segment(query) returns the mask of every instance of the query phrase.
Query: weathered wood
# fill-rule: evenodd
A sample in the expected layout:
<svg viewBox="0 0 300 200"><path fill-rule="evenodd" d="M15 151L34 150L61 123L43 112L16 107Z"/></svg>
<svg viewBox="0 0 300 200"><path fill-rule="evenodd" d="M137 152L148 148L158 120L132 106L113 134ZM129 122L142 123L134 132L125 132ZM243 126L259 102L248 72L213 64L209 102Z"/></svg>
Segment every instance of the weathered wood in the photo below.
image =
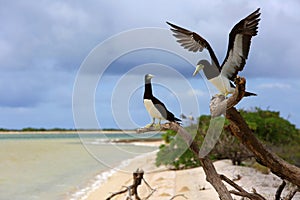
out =
<svg viewBox="0 0 300 200"><path fill-rule="evenodd" d="M124 192L128 191L128 189L126 186L124 190L121 190L117 192L113 193L107 198L105 199L107 200L111 200L113 197L118 195L121 194L126 193Z"/></svg>
<svg viewBox="0 0 300 200"><path fill-rule="evenodd" d="M239 191L237 191L231 190L230 193L234 194L239 196L246 197L252 200L267 200L264 197L257 193L256 192L250 193L245 190L241 187L225 176L224 175L220 175L220 178L229 184L237 190Z"/></svg>
<svg viewBox="0 0 300 200"><path fill-rule="evenodd" d="M162 131L164 130L160 127L150 126L149 127L145 127L137 129L136 130L137 133L154 132L155 131Z"/></svg>
<svg viewBox="0 0 300 200"><path fill-rule="evenodd" d="M269 150L256 138L252 131L247 124L238 111L233 107L226 111L226 118L229 119L231 123L229 127L230 127L231 131L239 140L242 143L251 151L259 162L270 169L272 172L281 178L287 180L292 183L300 187L300 168L297 167L285 161Z"/></svg>
<svg viewBox="0 0 300 200"><path fill-rule="evenodd" d="M133 184L127 187L126 185L126 189L113 193L105 200L109 200L113 198L114 196L128 192L127 199L132 199L132 196L136 197L135 198L135 200L141 200L138 194L137 188L141 185L143 179L145 181L143 177L144 173L144 171L143 170L138 168L134 173L133 171ZM152 193L146 199L152 195L153 191L153 190L149 185L149 184L145 182L147 186L151 188L152 189Z"/></svg>
<svg viewBox="0 0 300 200"><path fill-rule="evenodd" d="M236 89L233 95L227 99L221 96L215 96L211 103L212 107L211 108L212 116L213 114L215 118L220 112L220 110L223 110L225 105L227 109L225 114L226 118L230 121L229 127L231 131L239 141L245 145L254 155L259 162L270 169L272 172L281 178L290 182L300 187L300 168L297 167L288 163L266 148L255 136L243 118L234 106L242 99L245 93L245 88L246 80L243 78L236 78ZM217 106L220 105L220 108Z"/></svg>
<svg viewBox="0 0 300 200"><path fill-rule="evenodd" d="M282 183L278 188L275 194L275 200L281 200L281 194L284 189L285 185L286 187L286 183L283 179Z"/></svg>
<svg viewBox="0 0 300 200"><path fill-rule="evenodd" d="M213 96L210 102L210 109L211 117L213 118L217 117L221 115L225 115L227 110L233 107L237 104L238 104L240 100L244 97L245 91L245 86L246 82L245 78L241 77L237 77L235 80L236 86L236 88L234 92L229 98L225 98L225 96L220 94Z"/></svg>
<svg viewBox="0 0 300 200"><path fill-rule="evenodd" d="M223 115L230 120L230 129L237 139L249 149L260 163L271 169L272 172L283 179L285 179L300 187L300 169L286 162L270 151L257 139L245 121L239 113L234 107L244 97L246 80L243 78L236 78L236 91L228 98L226 98L222 95L217 95L212 98L210 105L211 116L214 118ZM252 200L264 200L265 198L256 192L250 193L247 192L225 176L220 177L211 161L206 157L200 157L199 154L200 148L189 133L184 130L179 124L171 122L161 126L165 129L175 130L185 141L189 146L189 147L198 158L202 165L208 182L215 188L221 200L231 200L233 199L230 193L250 198ZM232 185L232 186L239 191L228 191L228 190L222 181L223 180ZM289 198L295 194L299 189L298 187L289 193Z"/></svg>
<svg viewBox="0 0 300 200"><path fill-rule="evenodd" d="M203 158L199 156L200 149L198 145L193 139L191 135L184 129L176 123L172 122L163 125L165 128L176 131L178 135L180 135L189 146L189 147L192 151L198 158L203 168L206 175L206 179L215 189L219 195L220 200L233 200L231 195L219 176L212 162L209 158L205 157Z"/></svg>
<svg viewBox="0 0 300 200"><path fill-rule="evenodd" d="M294 186L293 187L289 192L283 199L284 200L291 200L297 192L300 192L300 187Z"/></svg>
<svg viewBox="0 0 300 200"><path fill-rule="evenodd" d="M141 185L142 180L143 178L144 172L141 168L141 170L137 169L133 174L133 183L131 187L131 195L134 195L136 200L140 200L140 197L138 195L137 189L139 185Z"/></svg>

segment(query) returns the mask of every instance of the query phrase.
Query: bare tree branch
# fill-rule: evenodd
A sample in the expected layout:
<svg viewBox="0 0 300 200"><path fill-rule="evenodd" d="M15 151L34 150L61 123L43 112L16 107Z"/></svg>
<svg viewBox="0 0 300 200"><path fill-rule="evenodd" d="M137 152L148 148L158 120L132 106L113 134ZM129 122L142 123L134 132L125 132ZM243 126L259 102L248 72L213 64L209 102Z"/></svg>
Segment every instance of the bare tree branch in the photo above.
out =
<svg viewBox="0 0 300 200"><path fill-rule="evenodd" d="M300 192L300 187L294 186L293 187L290 191L286 196L286 197L283 198L283 200L291 200L297 192Z"/></svg>
<svg viewBox="0 0 300 200"><path fill-rule="evenodd" d="M267 149L255 136L243 118L237 110L233 106L237 104L242 98L245 93L245 88L246 80L243 78L236 78L236 89L233 95L227 99L222 96L216 96L212 99L211 106L212 104L211 110L212 116L216 117L220 114L220 110L224 110L225 104L227 109L225 117L230 121L229 127L231 131L239 141L247 147L254 155L259 162L265 166L271 169L272 172L283 179L288 181L300 187L300 168L290 164L277 156L272 152ZM217 106L220 105L220 108Z"/></svg>
<svg viewBox="0 0 300 200"><path fill-rule="evenodd" d="M156 190L157 189L153 189L143 177L143 180L148 188L151 190L151 193L146 197L143 199L145 200L149 199Z"/></svg>
<svg viewBox="0 0 300 200"><path fill-rule="evenodd" d="M287 180L295 185L300 186L300 170L297 166L292 165L280 158L272 152L267 149L255 136L247 124L238 111L234 108L230 108L226 113L226 118L230 120L231 124L230 125L231 132L253 153L258 161L265 166L269 168L275 174L281 178Z"/></svg>
<svg viewBox="0 0 300 200"><path fill-rule="evenodd" d="M225 98L225 96L219 94L212 97L210 104L210 109L211 117L214 118L219 116L223 114L224 115L226 114L226 110L227 110L233 107L237 104L238 104L240 100L244 97L245 91L245 86L246 82L245 78L241 77L237 77L235 81L236 84L236 88L234 92L229 98Z"/></svg>
<svg viewBox="0 0 300 200"><path fill-rule="evenodd" d="M238 111L234 107L244 97L246 80L243 78L236 78L236 89L232 95L228 98L226 98L222 95L218 95L213 97L210 104L210 108L212 119L221 115L225 115L227 119L231 122L229 127L231 131L239 141L245 145L254 155L260 163L271 169L272 172L283 179L285 179L300 187L300 169L286 162L270 151L257 139L247 124ZM249 193L229 179L223 175L219 176L211 161L206 156L203 158L199 156L199 147L195 141L194 143L192 136L176 123L172 122L171 123L163 124L162 128L167 130L168 129L176 131L185 141L189 146L189 147L198 158L201 163L206 175L206 179L216 190L221 200L231 200L233 199L230 193L249 198L252 200L265 200L264 197L254 191L253 193ZM222 179L234 187L237 191L229 191L223 183ZM291 199L300 188L296 188L291 191L285 200Z"/></svg>
<svg viewBox="0 0 300 200"><path fill-rule="evenodd" d="M275 195L275 200L282 200L280 199L281 195L282 191L283 191L285 186L286 186L286 182L283 180L281 184L278 188Z"/></svg>
<svg viewBox="0 0 300 200"><path fill-rule="evenodd" d="M161 126L165 129L169 129L173 130L183 138L189 146L189 147L198 158L203 168L206 175L206 180L211 183L211 184L215 189L219 195L221 200L232 200L232 197L229 192L225 185L224 185L213 164L212 161L205 156L204 158L199 155L200 150L198 144L194 142L192 136L176 123L172 122ZM236 105L243 97L245 93L245 83L245 79L241 79L237 78L236 83L237 81L237 88L231 97L227 99L223 96L219 95L215 98L213 98L214 102L211 102L210 107L212 117L216 117L222 114L225 114L226 109L230 108ZM238 92L243 90L244 92Z"/></svg>
<svg viewBox="0 0 300 200"><path fill-rule="evenodd" d="M235 183L225 176L224 175L220 175L220 178L229 184L237 190L239 191L237 191L231 190L230 193L240 196L246 197L252 200L267 200L264 197L259 194L255 192L253 193L249 193L241 187Z"/></svg>
<svg viewBox="0 0 300 200"><path fill-rule="evenodd" d="M136 130L137 133L142 133L154 131L162 131L164 130L160 127L148 126L150 127L145 127L137 129Z"/></svg>
<svg viewBox="0 0 300 200"><path fill-rule="evenodd" d="M203 158L199 157L199 152L200 150L198 144L194 141L193 140L192 136L180 126L176 123L172 122L171 123L163 124L164 128L176 131L185 141L189 146L189 147L192 151L198 158L201 163L202 166L206 175L206 179L215 189L219 195L220 200L233 200L228 190L220 178L212 162L209 158L205 157Z"/></svg>
<svg viewBox="0 0 300 200"><path fill-rule="evenodd" d="M125 193L127 190L128 192L128 188L126 187L124 188L127 188L118 192L113 193L107 198L105 199L108 200L109 200L113 198L114 196Z"/></svg>
<svg viewBox="0 0 300 200"><path fill-rule="evenodd" d="M133 184L129 186L125 189L115 193L113 193L105 200L109 200L113 198L114 196L128 192L126 199L131 200L133 195L134 197L135 195L135 200L141 200L139 196L138 195L137 189L140 184L141 186L142 179L145 182L148 187L152 189L152 190L151 194L146 197L147 200L151 195L152 195L155 190L153 190L148 183L144 180L143 176L144 175L144 171L143 170L138 168L134 173L133 171Z"/></svg>

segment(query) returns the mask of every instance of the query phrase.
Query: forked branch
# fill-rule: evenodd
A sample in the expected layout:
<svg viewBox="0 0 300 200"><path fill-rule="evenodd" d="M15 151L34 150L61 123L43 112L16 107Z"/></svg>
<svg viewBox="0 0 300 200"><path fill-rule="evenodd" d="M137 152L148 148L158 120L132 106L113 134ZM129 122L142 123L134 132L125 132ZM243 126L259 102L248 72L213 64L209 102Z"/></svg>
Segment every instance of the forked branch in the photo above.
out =
<svg viewBox="0 0 300 200"><path fill-rule="evenodd" d="M151 188L149 184L145 181L143 177L144 173L145 172L141 169L137 169L134 173L133 171L133 184L129 186L126 186L125 189L122 190L111 194L106 200L109 200L118 195L122 194L126 192L128 192L127 199L132 199L133 195L135 198L135 200L141 200L139 196L138 195L137 189L139 185L141 185L143 179L146 184L152 191L145 199L147 199L152 195L155 190Z"/></svg>
<svg viewBox="0 0 300 200"><path fill-rule="evenodd" d="M229 127L238 140L246 146L254 155L259 162L269 168L270 168L273 173L285 180L287 180L296 185L296 189L290 192L286 199L288 199L298 191L300 186L300 169L286 162L270 151L257 139L241 115L234 107L234 106L238 104L245 94L245 88L246 80L243 78L236 78L236 88L233 94L228 98L226 98L222 95L216 95L211 99L210 108L212 118L224 115L231 122ZM165 129L175 130L185 141L189 146L189 147L198 158L205 172L207 181L210 182L217 192L221 200L232 200L230 193L249 198L252 200L265 200L265 198L256 192L251 193L247 192L242 188L226 177L218 174L211 160L206 157L203 158L199 156L200 148L189 133L184 130L181 126L176 123L173 122L165 124L161 125ZM233 186L237 191L228 191L222 180Z"/></svg>
<svg viewBox="0 0 300 200"><path fill-rule="evenodd" d="M231 195L226 187L223 183L212 162L207 156L203 158L199 156L200 149L198 145L193 139L191 135L184 129L179 125L176 123L173 122L162 125L167 129L172 130L176 132L180 135L189 146L189 147L194 154L198 157L199 161L200 161L206 175L206 179L215 189L219 195L220 200L233 200Z"/></svg>

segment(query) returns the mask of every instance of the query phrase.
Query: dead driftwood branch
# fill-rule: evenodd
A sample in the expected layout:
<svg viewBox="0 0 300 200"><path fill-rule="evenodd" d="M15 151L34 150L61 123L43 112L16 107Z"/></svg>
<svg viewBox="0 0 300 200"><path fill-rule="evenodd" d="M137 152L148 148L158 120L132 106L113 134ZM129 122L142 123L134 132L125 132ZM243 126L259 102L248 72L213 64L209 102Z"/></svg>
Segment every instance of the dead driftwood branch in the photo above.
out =
<svg viewBox="0 0 300 200"><path fill-rule="evenodd" d="M256 138L252 131L247 124L238 111L234 108L230 108L226 113L226 117L231 122L229 127L231 131L236 137L242 143L253 153L259 163L269 168L275 174L281 178L290 182L300 187L300 168L297 167L285 161L269 150Z"/></svg>
<svg viewBox="0 0 300 200"><path fill-rule="evenodd" d="M155 190L151 188L149 184L147 183L143 177L144 173L144 171L143 170L138 168L134 173L133 171L133 184L129 186L125 186L125 189L122 190L111 194L106 200L110 200L117 195L119 195L128 192L126 199L127 199L131 200L134 195L135 199L136 200L140 200L142 199L138 196L138 192L137 190L138 186L140 186L142 182L143 179L145 183L152 191L151 194L146 197L145 199L147 199L152 195Z"/></svg>
<svg viewBox="0 0 300 200"><path fill-rule="evenodd" d="M230 122L229 128L236 138L249 150L253 153L257 161L263 165L269 168L275 174L284 180L287 180L296 186L300 187L300 168L297 167L288 163L266 148L255 136L243 118L234 106L242 99L245 93L245 88L246 80L243 78L237 78L235 82L236 84L236 89L233 95L226 99L222 96L216 96L211 100L211 104L210 109L211 109L212 117L218 116L223 113Z"/></svg>
<svg viewBox="0 0 300 200"><path fill-rule="evenodd" d="M284 189L287 184L285 180L283 180L281 184L278 188L275 195L275 200L291 200L297 192L300 192L300 188L294 185L292 185L290 190L286 196L282 198L281 199L281 195Z"/></svg>
<svg viewBox="0 0 300 200"><path fill-rule="evenodd" d="M230 193L234 194L238 196L246 197L252 200L267 200L264 197L257 193L256 192L250 193L245 190L241 187L225 176L224 175L220 175L220 178L226 182L238 191L231 190Z"/></svg>
<svg viewBox="0 0 300 200"><path fill-rule="evenodd" d="M232 200L230 193L222 181L213 164L211 160L207 156L203 157L199 155L200 149L197 143L193 141L192 136L181 127L177 124L172 122L162 125L164 129L170 129L175 131L185 140L189 147L198 158L205 172L207 181L213 186L219 195L220 200ZM211 113L212 117L216 117L226 113L226 110L236 105L243 97L245 93L245 79L237 79L236 84L237 84L237 88L234 93L230 98L226 99L223 95L218 95L212 99L210 106ZM242 90L244 92L238 92Z"/></svg>
<svg viewBox="0 0 300 200"><path fill-rule="evenodd" d="M281 200L281 194L284 189L286 185L286 182L283 180L281 184L278 188L275 195L275 200Z"/></svg>
<svg viewBox="0 0 300 200"><path fill-rule="evenodd" d="M217 117L221 115L225 115L227 110L233 107L239 103L244 96L245 94L245 88L246 80L243 78L238 77L235 81L236 85L236 88L234 92L229 98L225 98L225 96L219 94L212 97L210 104L210 109L211 117L213 118Z"/></svg>
<svg viewBox="0 0 300 200"><path fill-rule="evenodd" d="M144 127L137 129L136 130L137 133L141 133L150 132L156 131L160 132L158 131L163 131L162 128L158 127L150 126L148 127Z"/></svg>
<svg viewBox="0 0 300 200"><path fill-rule="evenodd" d="M203 158L199 156L200 149L197 143L193 140L192 136L179 125L176 123L173 122L169 123L163 124L164 128L176 131L185 141L189 146L189 147L192 151L198 158L201 163L202 166L206 175L206 180L211 183L211 184L215 189L219 195L220 199L223 200L233 200L231 195L226 187L223 183L212 162L209 158L205 157Z"/></svg>
<svg viewBox="0 0 300 200"><path fill-rule="evenodd" d="M157 125L149 126L147 124L147 126L140 128L136 129L137 134L138 133L153 132L157 132L164 131L168 130L168 128L167 130L163 124L160 125L156 124Z"/></svg>
<svg viewBox="0 0 300 200"><path fill-rule="evenodd" d="M221 96L217 96L212 100L211 105L211 111L213 116L218 116L221 109L224 114L224 107L226 107L226 111L225 116L230 122L229 128L236 138L249 149L260 163L269 168L275 174L284 180L287 180L292 183L300 187L300 168L297 167L285 161L269 150L257 139L243 118L237 110L233 106L237 104L242 98L245 93L245 86L246 80L243 78L237 78L236 83L236 89L233 95L226 99ZM216 105L220 104L220 108Z"/></svg>
<svg viewBox="0 0 300 200"><path fill-rule="evenodd" d="M228 99L221 95L217 95L212 98L210 105L211 116L214 118L223 115L230 120L230 129L237 139L247 147L254 155L259 162L271 169L272 172L283 179L287 180L299 187L300 183L300 169L286 162L270 151L256 138L241 115L234 107L234 106L238 104L245 94L245 89L246 79L238 77L235 82L236 84L236 90ZM217 192L221 200L229 200L233 198L230 193L256 200L264 200L265 198L255 192L253 193L248 193L238 185L234 184L236 191L228 191L222 181L223 180L230 184L234 183L231 180L224 176L220 177L216 171L211 161L206 157L203 158L199 157L199 147L193 140L190 134L185 131L182 127L175 123L169 123L163 125L165 129L170 129L175 131L184 139L191 149L198 157L206 174L207 181L210 182ZM290 195L294 195L293 191L297 192L298 188L292 191Z"/></svg>
<svg viewBox="0 0 300 200"><path fill-rule="evenodd" d="M298 187L294 185L293 185L291 190L289 192L283 199L284 200L291 200L297 192L300 192L300 187Z"/></svg>
<svg viewBox="0 0 300 200"><path fill-rule="evenodd" d="M284 199L291 199L299 189L300 185L300 169L286 162L270 151L256 138L241 115L234 107L234 106L238 104L245 94L245 89L246 79L238 77L235 82L236 84L236 88L233 94L228 98L226 98L222 95L216 95L211 99L210 108L212 118L215 118L223 114L230 122L229 128L236 138L250 150L261 164L271 169L272 172L284 180L287 180L296 186ZM199 159L206 175L206 180L212 185L219 195L220 200L233 200L231 194L242 196L254 200L265 200L265 198L256 192L250 193L246 191L241 187L236 184L224 175L219 175L216 170L211 160L205 156L203 157L199 155L200 149L196 142L194 142L192 136L177 123L172 122L170 123L162 124L161 127L165 130L173 130L182 137L189 146L192 151ZM222 180L233 186L237 190L228 191ZM146 132L148 129L141 129Z"/></svg>

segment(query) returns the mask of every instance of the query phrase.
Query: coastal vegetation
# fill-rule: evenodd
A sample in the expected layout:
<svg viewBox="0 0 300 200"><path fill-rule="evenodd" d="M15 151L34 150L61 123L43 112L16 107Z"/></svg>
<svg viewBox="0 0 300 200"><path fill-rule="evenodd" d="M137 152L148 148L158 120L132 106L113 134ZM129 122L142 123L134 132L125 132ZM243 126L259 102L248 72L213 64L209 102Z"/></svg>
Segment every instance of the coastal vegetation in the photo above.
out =
<svg viewBox="0 0 300 200"><path fill-rule="evenodd" d="M292 123L280 116L280 112L276 111L264 110L260 108L255 108L251 110L240 109L239 111L257 138L271 150L287 161L297 166L300 166L300 148L299 144L300 138L300 131ZM156 162L156 166L165 165L172 169L186 169L200 166L200 162L192 151L188 147L185 141L172 130L168 130L165 134L162 135L165 144L161 145L157 154ZM226 119L222 133L214 149L210 152L209 157L214 160L225 159L231 159L234 164L242 164L243 161L253 157L253 154L242 144L233 135L228 127L230 122ZM192 134L199 147L201 146L210 123L211 115L203 115L198 118L198 127L196 124L192 124L186 128L190 134ZM255 167L258 164L254 164Z"/></svg>
<svg viewBox="0 0 300 200"><path fill-rule="evenodd" d="M281 179L282 183L277 189L275 196L275 200L280 200L281 198L282 192L288 181L294 186L283 199L291 199L299 189L300 185L300 168L279 157L264 144L250 127L241 114L234 106L238 104L242 100L246 93L245 91L246 79L242 77L238 77L235 79L236 87L234 92L228 99L223 95L215 95L210 102L210 110L212 121L217 123L222 127L225 123L220 124L220 118L221 120L223 115L229 122L228 126L226 127L235 137L240 142L252 153L258 163L270 169L270 171ZM232 180L223 174L218 173L212 161L206 151L211 149L215 144L214 142L219 139L219 135L214 135L220 133L219 129L215 129L216 127L212 126L213 129L207 129L213 131L211 136L215 138L213 138L207 142L206 137L203 143L208 145L204 152L202 151L198 144L187 131L177 123L172 122L163 126L164 128L174 130L177 134L181 136L188 145L189 148L200 162L203 169L206 175L206 179L214 188L218 194L220 199L225 200L233 199L232 194L255 200L265 200L267 199L253 189L251 193L247 191ZM225 182L232 186L235 190L229 190L224 183Z"/></svg>

